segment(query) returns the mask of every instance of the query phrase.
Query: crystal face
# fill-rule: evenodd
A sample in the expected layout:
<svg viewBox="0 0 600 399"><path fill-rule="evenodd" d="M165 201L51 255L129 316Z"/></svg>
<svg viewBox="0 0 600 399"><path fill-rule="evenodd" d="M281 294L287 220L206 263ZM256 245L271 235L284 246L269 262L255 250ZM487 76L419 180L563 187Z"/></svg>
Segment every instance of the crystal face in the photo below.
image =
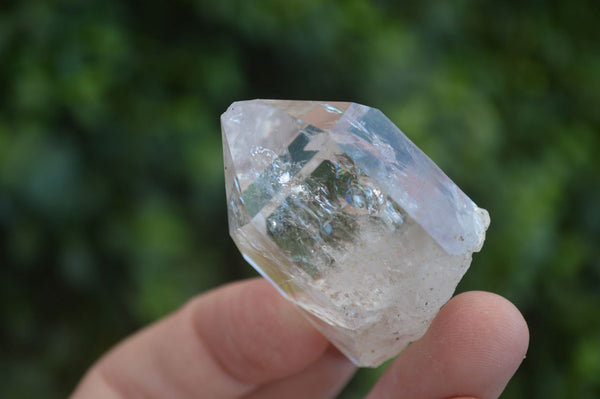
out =
<svg viewBox="0 0 600 399"><path fill-rule="evenodd" d="M489 222L488 212L478 207L420 150L379 110L358 104L309 101L252 100L233 103L221 117L230 233L244 257L288 299L303 309L313 324L358 366L376 366L399 353L411 342L421 337L442 305L448 300L471 263L472 253L481 250Z"/></svg>

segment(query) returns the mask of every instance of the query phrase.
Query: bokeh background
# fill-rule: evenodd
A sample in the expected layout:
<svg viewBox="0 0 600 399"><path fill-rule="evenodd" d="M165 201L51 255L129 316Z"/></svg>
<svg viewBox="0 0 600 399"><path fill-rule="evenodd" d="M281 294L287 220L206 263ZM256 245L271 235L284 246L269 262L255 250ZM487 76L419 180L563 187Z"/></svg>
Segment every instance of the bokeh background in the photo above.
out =
<svg viewBox="0 0 600 399"><path fill-rule="evenodd" d="M600 396L600 43L598 31L599 1L430 1L422 2L285 0L68 1L30 0L1 2L0 9L0 329L0 398L59 398L67 396L87 367L103 352L127 334L173 310L193 295L229 281L256 275L240 258L227 233L219 116L235 100L261 98L348 100L379 107L481 206L490 211L492 222L483 251L477 255L459 290L482 289L505 295L522 310L531 327L530 353L502 398L596 398ZM361 370L340 397L361 398L382 370Z"/></svg>

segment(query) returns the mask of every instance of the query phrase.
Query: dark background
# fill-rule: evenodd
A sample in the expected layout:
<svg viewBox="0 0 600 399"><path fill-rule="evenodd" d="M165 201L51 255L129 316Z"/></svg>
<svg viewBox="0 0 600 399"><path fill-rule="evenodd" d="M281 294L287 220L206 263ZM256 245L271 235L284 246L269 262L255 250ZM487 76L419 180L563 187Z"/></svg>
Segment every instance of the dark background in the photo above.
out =
<svg viewBox="0 0 600 399"><path fill-rule="evenodd" d="M227 233L219 116L235 100L257 98L350 100L380 108L478 204L489 210L492 220L484 250L478 254L458 290L485 289L506 296L522 310L531 328L530 352L502 398L600 398L600 38L598 32L600 1L445 1L407 2L357 0L329 2L312 0L140 1L31 1L2 2L0 9L0 329L0 396L7 398L60 398L68 394L87 367L103 352L129 333L173 310L193 295L225 282L256 274L237 253ZM341 398L361 398L381 370L361 370Z"/></svg>

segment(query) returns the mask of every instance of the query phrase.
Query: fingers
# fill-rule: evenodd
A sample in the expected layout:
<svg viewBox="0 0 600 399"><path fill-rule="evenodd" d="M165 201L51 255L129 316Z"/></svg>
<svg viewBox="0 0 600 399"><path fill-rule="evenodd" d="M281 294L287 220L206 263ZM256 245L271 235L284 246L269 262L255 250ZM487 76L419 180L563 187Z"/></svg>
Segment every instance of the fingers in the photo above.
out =
<svg viewBox="0 0 600 399"><path fill-rule="evenodd" d="M237 398L251 393L263 384L285 379L308 368L313 363L317 365L329 346L328 342L283 298L265 280L257 279L226 286L199 297L174 314L125 341L94 366L74 393L74 398L124 398L129 397L170 398ZM325 357L330 366L322 366L328 371L340 363ZM338 379L350 373L344 372Z"/></svg>
<svg viewBox="0 0 600 399"><path fill-rule="evenodd" d="M524 358L528 345L529 336L527 326L519 311L507 300L494 294L482 292L467 292L454 298L443 307L424 337L407 348L386 371L369 395L369 399L405 398L416 399L435 399L459 397L471 397L485 399L498 397Z"/></svg>
<svg viewBox="0 0 600 399"><path fill-rule="evenodd" d="M197 298L173 315L141 332L120 345L90 370L74 394L74 398L178 397L237 398L304 397L327 398L339 391L354 371L353 366L335 350L264 280L253 280L227 286ZM516 308L503 298L489 293L472 292L457 296L442 309L423 338L409 347L386 372L370 394L369 399L402 398L441 398L456 397L497 398L523 358L528 344L527 326Z"/></svg>
<svg viewBox="0 0 600 399"><path fill-rule="evenodd" d="M326 353L319 360L297 375L274 382L254 392L245 399L307 399L305 398L318 399L335 398L339 392L346 384L355 372L356 368L348 359L332 346L330 346Z"/></svg>

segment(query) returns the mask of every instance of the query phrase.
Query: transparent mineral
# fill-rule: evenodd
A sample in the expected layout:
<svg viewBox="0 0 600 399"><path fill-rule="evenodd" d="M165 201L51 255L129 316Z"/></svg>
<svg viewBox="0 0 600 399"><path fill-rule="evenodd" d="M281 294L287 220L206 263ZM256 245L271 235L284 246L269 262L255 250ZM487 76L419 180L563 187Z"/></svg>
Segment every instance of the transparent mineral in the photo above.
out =
<svg viewBox="0 0 600 399"><path fill-rule="evenodd" d="M473 252L480 251L489 222L488 212L478 207L420 150L379 110L353 103L306 101L254 100L233 103L221 117L230 233L244 257L287 298L304 310L318 329L358 366L376 366L399 353L411 342L421 337L440 308L451 296L470 264Z"/></svg>

